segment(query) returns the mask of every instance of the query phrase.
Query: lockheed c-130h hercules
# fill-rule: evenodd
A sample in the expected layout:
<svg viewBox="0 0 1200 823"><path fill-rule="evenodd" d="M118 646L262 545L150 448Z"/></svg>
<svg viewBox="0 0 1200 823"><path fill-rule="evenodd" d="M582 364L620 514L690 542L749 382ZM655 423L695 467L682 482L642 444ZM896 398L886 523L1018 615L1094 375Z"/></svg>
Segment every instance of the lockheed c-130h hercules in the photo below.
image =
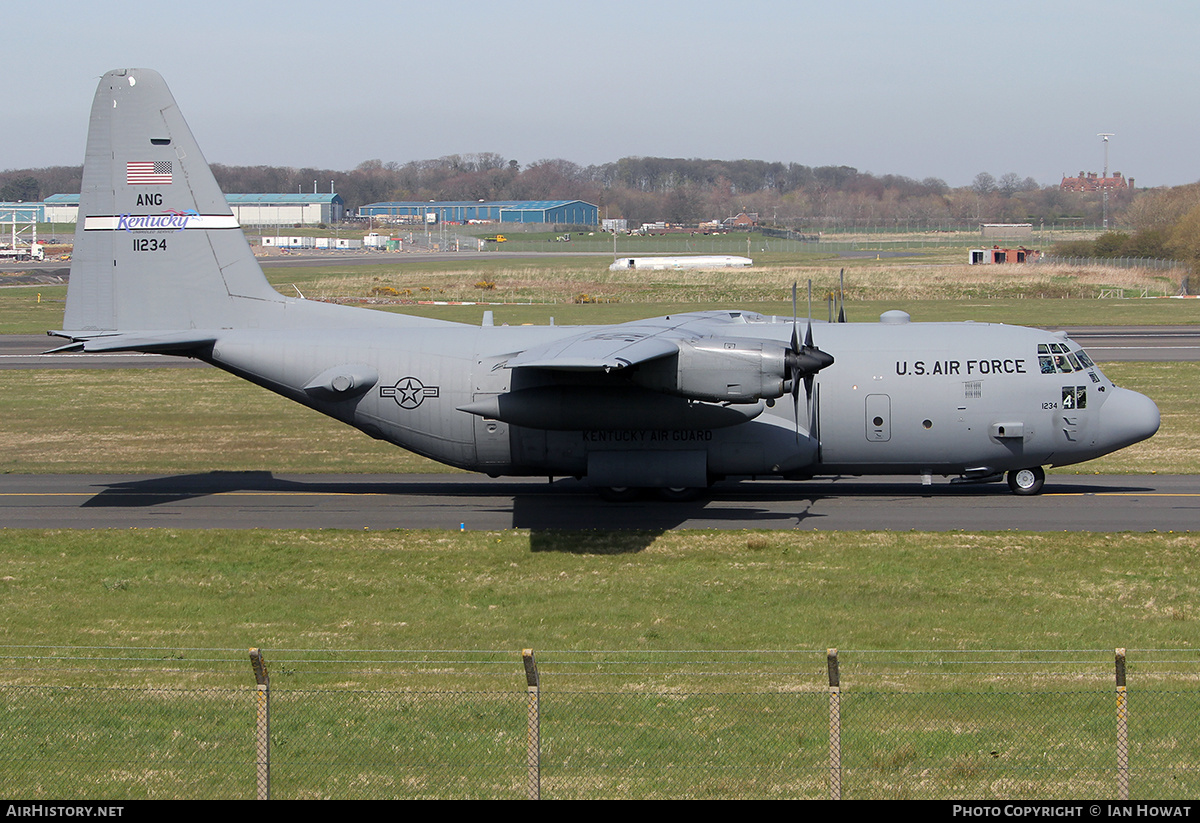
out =
<svg viewBox="0 0 1200 823"><path fill-rule="evenodd" d="M450 465L493 475L575 476L612 495L645 488L678 497L723 478L901 474L990 481L1006 475L1013 492L1034 495L1044 486L1044 466L1080 463L1148 438L1159 428L1159 410L1148 397L1114 386L1077 345L1062 334L991 323L912 323L904 312L886 312L879 323L829 323L797 322L794 286L792 318L770 318L743 311L700 311L600 327L528 326L475 326L284 296L269 285L161 76L147 69L124 69L103 76L91 112L79 214L63 329L50 333L70 340L59 350L151 352L197 358L406 449Z"/></svg>

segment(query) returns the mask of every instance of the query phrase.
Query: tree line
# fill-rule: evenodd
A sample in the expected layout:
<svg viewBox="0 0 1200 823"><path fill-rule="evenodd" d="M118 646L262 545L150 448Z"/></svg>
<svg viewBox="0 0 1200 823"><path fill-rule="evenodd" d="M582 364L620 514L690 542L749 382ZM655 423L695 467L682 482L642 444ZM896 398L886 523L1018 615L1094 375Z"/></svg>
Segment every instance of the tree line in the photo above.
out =
<svg viewBox="0 0 1200 823"><path fill-rule="evenodd" d="M1122 212L1122 230L1107 231L1094 240L1072 241L1057 244L1052 250L1056 255L1109 258L1138 257L1178 260L1188 264L1194 271L1200 263L1200 182L1187 185L1141 192Z"/></svg>
<svg viewBox="0 0 1200 823"><path fill-rule="evenodd" d="M1099 194L1066 192L1011 173L997 177L982 171L969 186L952 187L939 178L914 179L892 174L877 175L846 166L816 166L755 160L715 160L629 156L611 163L583 166L564 159L541 160L525 165L490 152L399 163L369 160L348 171L267 166L211 165L218 182L226 193L338 192L350 211L368 203L384 201L473 200L582 200L598 205L602 217L626 218L632 226L658 220L685 224L729 217L742 212L757 212L761 224L797 229L843 226L912 226L977 222L1013 222L1054 223L1068 219L1094 224L1101 222L1103 205ZM0 201L36 201L55 193L74 193L80 190L81 166L0 171ZM1108 207L1109 221L1118 221L1138 198L1132 191L1110 193Z"/></svg>

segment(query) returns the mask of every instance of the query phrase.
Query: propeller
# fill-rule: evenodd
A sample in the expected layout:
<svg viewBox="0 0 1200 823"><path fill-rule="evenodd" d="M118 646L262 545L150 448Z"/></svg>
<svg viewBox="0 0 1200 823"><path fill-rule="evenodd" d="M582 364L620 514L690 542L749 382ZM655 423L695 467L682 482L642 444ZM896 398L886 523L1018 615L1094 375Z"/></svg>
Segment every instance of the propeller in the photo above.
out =
<svg viewBox="0 0 1200 823"><path fill-rule="evenodd" d="M797 430L799 434L799 389L802 379L805 388L811 432L813 379L816 373L834 362L834 358L813 345L811 306L812 283L808 282L808 321L803 345L799 341L797 302L797 284L793 283L792 291L793 313L793 325L790 346L785 355L785 364L787 376L791 383Z"/></svg>

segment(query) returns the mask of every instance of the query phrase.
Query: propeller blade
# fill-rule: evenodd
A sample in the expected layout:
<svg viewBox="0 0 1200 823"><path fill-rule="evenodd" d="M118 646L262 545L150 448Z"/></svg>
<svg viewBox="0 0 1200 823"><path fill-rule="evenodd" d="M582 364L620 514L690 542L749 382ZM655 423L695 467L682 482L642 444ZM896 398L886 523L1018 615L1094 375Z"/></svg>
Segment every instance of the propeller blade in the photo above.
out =
<svg viewBox="0 0 1200 823"><path fill-rule="evenodd" d="M818 451L820 447L819 422L816 409L818 404L813 402L811 395L809 401L809 414L808 429L810 437L817 439ZM817 388L818 402L819 400L819 386Z"/></svg>
<svg viewBox="0 0 1200 823"><path fill-rule="evenodd" d="M792 392L793 407L797 439L799 436L799 398L800 378L798 374L791 377L792 385Z"/></svg>
<svg viewBox="0 0 1200 823"><path fill-rule="evenodd" d="M804 346L807 348L812 348L812 338L812 282L810 279L808 285L808 320Z"/></svg>
<svg viewBox="0 0 1200 823"><path fill-rule="evenodd" d="M791 341L791 352L798 353L800 349L799 344L798 331L797 326L798 322L797 317L797 285L794 281L792 289L793 319Z"/></svg>
<svg viewBox="0 0 1200 823"><path fill-rule="evenodd" d="M801 382L803 382L807 401L810 434L812 427L813 408L812 403L814 374L834 363L834 358L814 345L813 338L812 311L812 285L810 280L808 286L808 320L803 346L798 339L798 315L796 303L796 283L793 284L793 325L790 345L785 355L787 378L791 383L797 437L799 437L799 395Z"/></svg>
<svg viewBox="0 0 1200 823"><path fill-rule="evenodd" d="M814 349L813 343L812 326L812 282L810 278L808 282L808 325L805 338L804 351L807 352ZM813 378L811 373L807 373L804 378L806 399L811 406L812 386Z"/></svg>

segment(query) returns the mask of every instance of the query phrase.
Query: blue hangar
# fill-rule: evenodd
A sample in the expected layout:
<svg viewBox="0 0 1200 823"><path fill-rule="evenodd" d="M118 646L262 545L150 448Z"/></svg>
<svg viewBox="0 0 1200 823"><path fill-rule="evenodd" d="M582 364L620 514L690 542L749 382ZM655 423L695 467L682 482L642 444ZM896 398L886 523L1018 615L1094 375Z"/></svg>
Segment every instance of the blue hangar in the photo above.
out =
<svg viewBox="0 0 1200 823"><path fill-rule="evenodd" d="M403 201L371 203L358 208L358 217L368 217L402 223L453 223L462 224L477 222L544 224L598 225L598 206L578 200L544 200L540 201Z"/></svg>

